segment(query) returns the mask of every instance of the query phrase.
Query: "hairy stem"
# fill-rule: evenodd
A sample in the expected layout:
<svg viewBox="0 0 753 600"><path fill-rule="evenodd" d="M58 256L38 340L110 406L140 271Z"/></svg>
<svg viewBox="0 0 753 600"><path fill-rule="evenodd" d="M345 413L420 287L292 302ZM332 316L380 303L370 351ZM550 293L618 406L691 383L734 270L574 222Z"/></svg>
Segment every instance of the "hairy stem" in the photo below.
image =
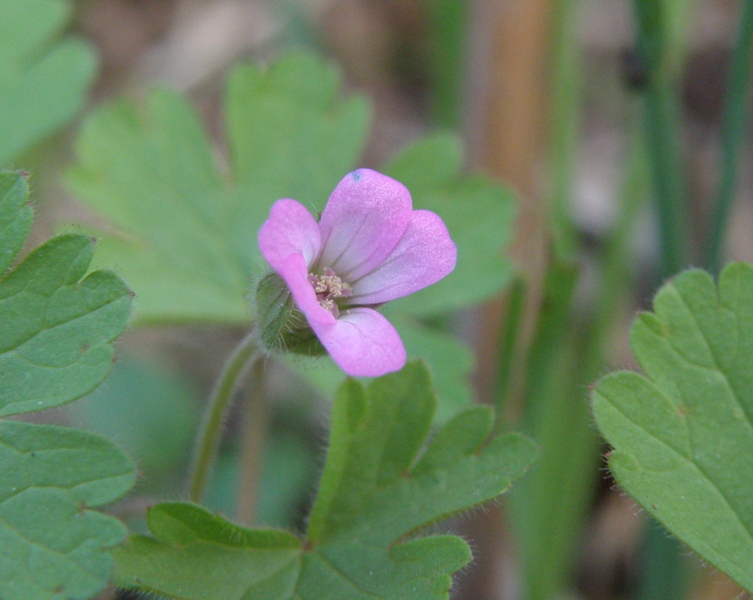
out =
<svg viewBox="0 0 753 600"><path fill-rule="evenodd" d="M263 378L264 368L263 361L256 361L253 370L251 388L245 400L242 413L241 432L242 436L239 481L236 502L236 522L247 525L253 525L255 521L259 486L262 473L262 462L268 416L268 408L264 392L264 383Z"/></svg>
<svg viewBox="0 0 753 600"><path fill-rule="evenodd" d="M191 501L200 502L206 490L211 469L215 461L224 423L226 417L236 390L248 368L258 358L259 353L255 337L251 331L238 345L226 363L220 376L216 383L205 410L203 421L196 442L188 485L188 496Z"/></svg>

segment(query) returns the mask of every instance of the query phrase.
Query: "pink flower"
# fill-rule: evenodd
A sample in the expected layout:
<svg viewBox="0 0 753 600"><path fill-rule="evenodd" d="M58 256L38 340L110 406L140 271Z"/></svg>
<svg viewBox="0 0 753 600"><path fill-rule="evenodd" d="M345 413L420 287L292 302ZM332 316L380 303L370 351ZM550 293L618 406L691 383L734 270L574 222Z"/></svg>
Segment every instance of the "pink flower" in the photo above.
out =
<svg viewBox="0 0 753 600"><path fill-rule="evenodd" d="M349 173L334 189L318 224L304 206L295 200L281 199L275 203L259 233L259 244L262 254L286 283L295 303L322 344L340 367L351 376L377 376L402 369L406 359L405 349L397 332L387 319L374 309L384 303L417 291L440 280L455 268L457 250L442 220L434 212L412 209L411 195L401 183L367 168Z"/></svg>

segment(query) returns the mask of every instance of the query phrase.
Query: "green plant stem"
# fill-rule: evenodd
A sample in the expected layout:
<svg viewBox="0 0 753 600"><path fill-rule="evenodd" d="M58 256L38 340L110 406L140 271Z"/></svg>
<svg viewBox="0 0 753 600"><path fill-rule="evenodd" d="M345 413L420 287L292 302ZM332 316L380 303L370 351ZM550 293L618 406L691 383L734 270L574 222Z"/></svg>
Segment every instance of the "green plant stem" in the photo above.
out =
<svg viewBox="0 0 753 600"><path fill-rule="evenodd" d="M524 316L527 287L524 278L518 274L510 287L507 298L506 311L506 322L500 338L499 355L495 392L495 431L503 431L509 399L521 391L524 357L519 347L521 343L521 330Z"/></svg>
<svg viewBox="0 0 753 600"><path fill-rule="evenodd" d="M565 495L560 477L572 464L572 446L566 439L574 428L588 428L588 421L582 409L583 400L573 407L564 404L571 396L572 379L579 367L570 360L571 334L573 325L572 301L579 273L576 266L553 259L547 272L536 332L527 356L524 395L525 400L524 431L534 437L541 446L541 453L533 470L519 485L516 495L510 498L524 565L523 586L525 600L540 600L556 596L562 589L563 570L567 568L565 558L571 554L570 539L563 529L564 518L572 515L573 506Z"/></svg>
<svg viewBox="0 0 753 600"><path fill-rule="evenodd" d="M256 513L259 485L261 480L263 457L268 418L268 410L264 390L264 366L263 361L257 360L252 369L252 383L243 406L241 428L241 451L239 480L236 501L236 522L250 526L255 524Z"/></svg>
<svg viewBox="0 0 753 600"><path fill-rule="evenodd" d="M430 66L432 78L432 116L439 126L451 129L459 129L462 103L462 76L465 57L466 31L469 11L468 3L451 0L423 0L430 26Z"/></svg>
<svg viewBox="0 0 753 600"><path fill-rule="evenodd" d="M552 117L549 129L551 144L550 156L552 180L552 189L549 221L552 233L554 252L561 261L575 260L578 249L577 232L570 214L570 207L573 195L573 175L576 171L582 107L581 54L577 32L579 23L581 4L580 0L557 0L553 6L553 42L551 51L552 69L551 75L552 91L551 105Z"/></svg>
<svg viewBox="0 0 753 600"><path fill-rule="evenodd" d="M210 472L215 460L221 436L223 425L236 390L249 366L258 358L259 353L255 335L252 331L238 345L226 363L209 399L195 447L188 485L188 496L191 501L200 503L207 486Z"/></svg>
<svg viewBox="0 0 753 600"><path fill-rule="evenodd" d="M638 30L638 46L640 57L647 74L646 103L645 112L648 149L651 159L653 183L659 222L662 276L670 276L681 270L688 261L688 245L685 210L686 191L682 164L680 133L680 109L677 91L677 60L672 60L675 49L668 43L663 3L655 0L633 0Z"/></svg>
<svg viewBox="0 0 753 600"><path fill-rule="evenodd" d="M630 250L637 219L648 195L648 170L641 128L637 123L629 140L620 211L609 237L601 266L601 286L587 321L580 323L574 310L573 280L568 275L568 271L555 263L550 268L538 333L527 366L529 374L526 390L528 430L541 445L541 452L533 471L520 484L512 501L524 559L524 597L528 600L545 600L561 594L571 585L575 560L593 490L598 464L599 439L594 432L585 396L587 387L603 369L608 343L616 317L623 309L623 299L632 279ZM561 307L557 312L546 308L554 305Z"/></svg>
<svg viewBox="0 0 753 600"><path fill-rule="evenodd" d="M680 599L687 597L688 579L690 565L687 556L682 555L687 553L679 541L671 537L664 528L650 517L646 523L642 548L642 568L634 600L657 600Z"/></svg>
<svg viewBox="0 0 753 600"><path fill-rule="evenodd" d="M541 452L535 467L511 499L511 506L519 540L523 567L522 587L525 600L542 600L558 596L567 586L571 561L578 532L571 517L588 503L579 497L591 491L590 479L577 464L573 480L562 476L573 468L575 451L584 444L584 436L572 440L571 433L577 431L592 437L582 398L570 403L573 380L580 372L572 350L573 308L575 289L580 274L577 264L578 248L577 229L572 221L573 176L580 133L582 102L582 84L579 70L581 54L576 33L581 2L577 0L556 0L552 5L549 79L551 87L548 155L552 188L547 213L547 222L551 236L551 260L546 273L535 333L522 369L516 369L524 372L522 391L525 401L524 428L541 444Z"/></svg>
<svg viewBox="0 0 753 600"><path fill-rule="evenodd" d="M753 2L746 0L742 2L742 13L738 35L733 52L730 72L727 87L722 129L721 174L711 221L706 256L708 266L715 273L719 272L723 255L723 242L736 184L739 148L745 134L753 57Z"/></svg>

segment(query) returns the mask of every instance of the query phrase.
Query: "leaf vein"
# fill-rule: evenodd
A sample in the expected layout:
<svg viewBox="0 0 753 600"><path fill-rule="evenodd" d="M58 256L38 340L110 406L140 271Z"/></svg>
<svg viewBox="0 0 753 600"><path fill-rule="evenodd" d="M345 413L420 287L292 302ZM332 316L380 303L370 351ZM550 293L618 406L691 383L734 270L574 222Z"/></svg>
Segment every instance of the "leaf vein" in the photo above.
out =
<svg viewBox="0 0 753 600"><path fill-rule="evenodd" d="M730 382L729 374L722 368L712 347L695 314L687 303L684 297L678 293L678 296L681 302L690 315L697 331L703 340L709 355L711 356L714 364L715 370L723 375L726 386L738 407L745 415L750 429L753 431L753 418L746 409L741 400L739 395ZM674 353L688 364L701 367L702 365L696 365L677 352ZM703 367L709 370L709 367Z"/></svg>
<svg viewBox="0 0 753 600"><path fill-rule="evenodd" d="M340 568L321 552L316 552L315 555L323 561L325 565L326 565L340 577L351 585L355 589L366 596L380 600L386 600L381 596L376 595L362 588L355 582L342 572Z"/></svg>
<svg viewBox="0 0 753 600"><path fill-rule="evenodd" d="M696 468L703 477L713 488L719 495L742 528L753 543L753 534L743 522L737 512L732 506L730 502L726 496L717 485L697 463L691 457L687 457L678 452L664 441L664 440L648 431L617 406L617 405L611 402L609 403L628 420L651 437L691 466ZM639 463L644 470L659 473L667 472L666 470L662 471L647 468L643 463ZM688 440L692 449L692 441L689 437Z"/></svg>

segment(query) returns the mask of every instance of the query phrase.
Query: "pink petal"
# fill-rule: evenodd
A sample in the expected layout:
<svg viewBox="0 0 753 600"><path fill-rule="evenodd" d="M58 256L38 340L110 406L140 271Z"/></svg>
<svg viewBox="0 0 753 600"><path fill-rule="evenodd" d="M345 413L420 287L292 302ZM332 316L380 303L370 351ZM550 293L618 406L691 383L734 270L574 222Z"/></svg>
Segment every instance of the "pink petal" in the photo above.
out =
<svg viewBox="0 0 753 600"><path fill-rule="evenodd" d="M312 323L312 327L322 343L337 364L348 374L352 376L375 377L399 370L406 364L406 351L396 330L384 316L372 309L366 308L353 308L341 314L334 325L329 326Z"/></svg>
<svg viewBox="0 0 753 600"><path fill-rule="evenodd" d="M259 231L258 240L260 249L264 257L279 274L280 265L290 256L296 254L302 256L307 268L315 262L321 247L321 238L318 224L306 208L297 201L289 199L280 199L272 206L269 218Z"/></svg>
<svg viewBox="0 0 753 600"><path fill-rule="evenodd" d="M313 287L308 280L308 266L301 254L292 254L282 261L275 269L287 284L296 305L306 317L313 330L316 325L331 326L335 324L336 320L332 313L321 306L318 301Z"/></svg>
<svg viewBox="0 0 753 600"><path fill-rule="evenodd" d="M377 267L392 251L408 224L412 210L412 202L408 190L400 183L384 175L368 169L360 169L349 174L340 182L331 195L320 220L322 252L318 267L331 267L340 276L349 281L356 280Z"/></svg>
<svg viewBox="0 0 753 600"><path fill-rule="evenodd" d="M442 219L431 211L415 210L412 215L411 219L403 235L391 253L382 264L359 280L353 282L353 297L348 299L350 304L380 304L413 293L438 281L450 273L456 265L457 250Z"/></svg>

